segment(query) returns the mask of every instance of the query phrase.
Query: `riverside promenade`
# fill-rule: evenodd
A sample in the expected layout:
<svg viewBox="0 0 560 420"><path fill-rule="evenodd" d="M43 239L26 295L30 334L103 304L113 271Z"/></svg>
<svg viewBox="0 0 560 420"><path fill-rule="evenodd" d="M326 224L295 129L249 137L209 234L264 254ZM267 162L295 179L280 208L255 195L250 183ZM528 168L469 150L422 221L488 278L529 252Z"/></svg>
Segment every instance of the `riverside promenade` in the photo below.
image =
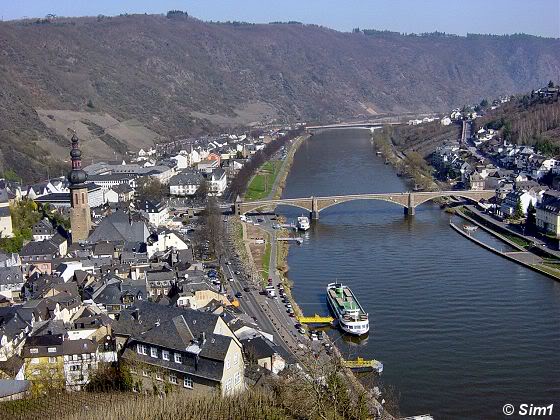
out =
<svg viewBox="0 0 560 420"><path fill-rule="evenodd" d="M458 233L468 239L482 247L502 257L510 260L557 281L560 281L560 271L556 272L557 270L545 266L541 258L530 252L521 250L510 252L504 252L493 247L481 241L465 231L458 226L451 222L450 223L450 227ZM506 243L513 247L512 243L500 235L488 229L484 229ZM482 228L482 225L481 225L469 217L467 220L471 221ZM516 249L520 249L517 246Z"/></svg>

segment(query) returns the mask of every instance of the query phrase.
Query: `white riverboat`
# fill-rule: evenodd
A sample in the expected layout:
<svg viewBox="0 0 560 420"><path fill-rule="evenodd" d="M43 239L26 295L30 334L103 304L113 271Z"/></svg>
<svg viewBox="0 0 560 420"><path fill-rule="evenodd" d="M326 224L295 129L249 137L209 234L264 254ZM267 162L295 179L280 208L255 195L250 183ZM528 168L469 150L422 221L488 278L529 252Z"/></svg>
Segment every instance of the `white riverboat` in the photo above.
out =
<svg viewBox="0 0 560 420"><path fill-rule="evenodd" d="M337 317L340 326L342 330L350 334L357 335L362 335L368 333L369 329L369 322L368 315L362 307L349 287L345 286L340 283L330 283L327 287L327 302L334 315Z"/></svg>
<svg viewBox="0 0 560 420"><path fill-rule="evenodd" d="M297 218L297 227L299 230L306 231L310 228L310 224L309 219L310 218L303 216Z"/></svg>

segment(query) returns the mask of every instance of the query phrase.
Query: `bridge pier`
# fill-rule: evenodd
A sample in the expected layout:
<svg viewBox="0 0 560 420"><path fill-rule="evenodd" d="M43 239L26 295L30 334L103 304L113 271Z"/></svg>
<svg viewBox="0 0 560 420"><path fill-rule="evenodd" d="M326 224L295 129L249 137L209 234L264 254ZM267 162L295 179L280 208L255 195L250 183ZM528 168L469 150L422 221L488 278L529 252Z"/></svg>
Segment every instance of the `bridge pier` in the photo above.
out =
<svg viewBox="0 0 560 420"><path fill-rule="evenodd" d="M315 197L311 197L312 203L311 207L310 218L312 221L316 221L319 220L319 216L318 203L316 198Z"/></svg>
<svg viewBox="0 0 560 420"><path fill-rule="evenodd" d="M406 207L405 206L404 211L405 216L414 216L415 214L415 207Z"/></svg>

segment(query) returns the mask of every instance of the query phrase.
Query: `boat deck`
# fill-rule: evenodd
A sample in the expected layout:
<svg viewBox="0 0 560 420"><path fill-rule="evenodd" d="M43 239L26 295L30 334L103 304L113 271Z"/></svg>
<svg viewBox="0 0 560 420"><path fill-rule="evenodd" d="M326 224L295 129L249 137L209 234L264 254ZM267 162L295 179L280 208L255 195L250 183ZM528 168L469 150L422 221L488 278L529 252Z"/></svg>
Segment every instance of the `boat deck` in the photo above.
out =
<svg viewBox="0 0 560 420"><path fill-rule="evenodd" d="M368 315L364 312L360 306L356 301L354 296L350 289L344 286L342 296L337 293L335 289L329 289L328 294L332 301L336 302L337 306L345 312L354 312L358 315L359 319L364 321L368 319ZM343 318L349 320L353 320L357 317L348 314L344 314Z"/></svg>

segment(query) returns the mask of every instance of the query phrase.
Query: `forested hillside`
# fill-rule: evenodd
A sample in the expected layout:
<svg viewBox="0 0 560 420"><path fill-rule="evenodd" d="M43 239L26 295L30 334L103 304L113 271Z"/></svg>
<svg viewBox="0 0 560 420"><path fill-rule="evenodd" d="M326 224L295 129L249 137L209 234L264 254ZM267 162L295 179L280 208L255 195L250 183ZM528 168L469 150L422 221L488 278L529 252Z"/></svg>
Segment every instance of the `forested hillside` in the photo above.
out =
<svg viewBox="0 0 560 420"><path fill-rule="evenodd" d="M344 33L313 25L277 24L206 23L182 14L166 16L134 15L130 16L41 20L0 23L0 170L13 169L27 180L45 178L48 166L58 172L67 147L67 128L74 128L83 140L84 157L107 158L163 140L209 131L219 131L254 123L304 121L329 121L391 113L441 111L480 99L529 90L560 74L560 40L527 36L448 36L444 34L408 35L371 31Z"/></svg>

